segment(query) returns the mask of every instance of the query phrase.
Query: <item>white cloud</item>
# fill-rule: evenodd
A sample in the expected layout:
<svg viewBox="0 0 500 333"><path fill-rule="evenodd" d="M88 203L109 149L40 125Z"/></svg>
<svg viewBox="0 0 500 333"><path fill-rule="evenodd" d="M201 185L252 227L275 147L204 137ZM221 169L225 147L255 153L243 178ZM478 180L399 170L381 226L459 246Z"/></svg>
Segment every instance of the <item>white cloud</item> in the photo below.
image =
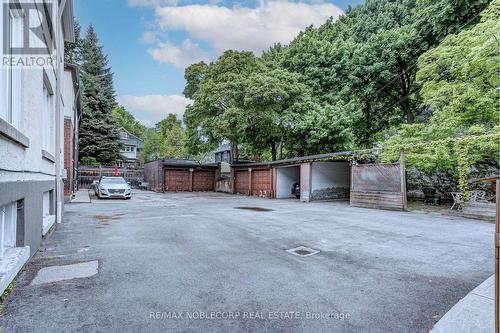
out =
<svg viewBox="0 0 500 333"><path fill-rule="evenodd" d="M194 43L189 39L185 39L179 46L177 46L170 42L160 42L154 48L150 48L148 51L151 56L160 63L171 64L179 68L183 69L190 64L202 60L208 60L209 58L208 54L200 48L198 44Z"/></svg>
<svg viewBox="0 0 500 333"><path fill-rule="evenodd" d="M147 31L145 32L144 32L140 40L141 43L146 44L153 44L159 41L158 40L158 39L155 32L151 31Z"/></svg>
<svg viewBox="0 0 500 333"><path fill-rule="evenodd" d="M336 18L343 13L341 9L331 3L312 3L277 1L261 2L257 8L241 7L236 6L231 8L209 4L202 5L166 6L156 7L156 14L159 26L164 32L175 31L185 31L191 40L206 42L213 49L214 55L218 55L227 49L244 50L250 50L258 54L271 46L276 42L288 43L302 30L312 24L316 26L322 24L330 17Z"/></svg>
<svg viewBox="0 0 500 333"><path fill-rule="evenodd" d="M179 2L176 0L128 0L128 3L130 6L137 7L154 6L152 7L163 5L175 5Z"/></svg>
<svg viewBox="0 0 500 333"><path fill-rule="evenodd" d="M122 95L117 98L120 105L124 106L126 109L134 115L136 119L146 125L151 126L165 118L170 112L176 115L182 120L187 104L188 106L192 101L180 95L150 95L142 96Z"/></svg>

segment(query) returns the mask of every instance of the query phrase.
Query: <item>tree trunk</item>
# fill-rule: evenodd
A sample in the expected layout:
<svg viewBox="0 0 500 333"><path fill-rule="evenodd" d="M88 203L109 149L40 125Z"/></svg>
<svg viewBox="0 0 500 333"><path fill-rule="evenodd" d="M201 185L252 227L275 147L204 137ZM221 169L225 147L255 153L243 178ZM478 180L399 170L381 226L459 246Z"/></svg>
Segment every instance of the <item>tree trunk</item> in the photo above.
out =
<svg viewBox="0 0 500 333"><path fill-rule="evenodd" d="M231 156L232 162L237 162L239 159L239 153L238 144L231 144Z"/></svg>
<svg viewBox="0 0 500 333"><path fill-rule="evenodd" d="M407 98L401 102L401 106L403 110L406 121L408 124L412 124L414 121L414 117L413 113L411 109L411 104L409 98Z"/></svg>
<svg viewBox="0 0 500 333"><path fill-rule="evenodd" d="M366 127L366 132L364 135L364 144L368 144L371 136L371 104L367 102L365 115Z"/></svg>
<svg viewBox="0 0 500 333"><path fill-rule="evenodd" d="M271 146L272 160L275 161L277 160L277 150L276 143L272 143Z"/></svg>

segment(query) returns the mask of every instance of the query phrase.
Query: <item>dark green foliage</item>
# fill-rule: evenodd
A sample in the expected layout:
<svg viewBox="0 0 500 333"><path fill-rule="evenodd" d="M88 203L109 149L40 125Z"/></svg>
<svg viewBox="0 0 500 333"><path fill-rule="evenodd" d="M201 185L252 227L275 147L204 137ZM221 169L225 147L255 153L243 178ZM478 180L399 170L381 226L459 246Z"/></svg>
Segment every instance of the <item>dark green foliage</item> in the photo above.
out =
<svg viewBox="0 0 500 333"><path fill-rule="evenodd" d="M64 59L65 63L72 64L80 66L82 63L82 53L83 41L81 37L81 27L79 23L75 20L75 43L65 42L65 55Z"/></svg>
<svg viewBox="0 0 500 333"><path fill-rule="evenodd" d="M195 98L196 93L199 89L208 67L204 62L200 62L190 66L186 69L185 74L186 86L183 93L186 97L191 99Z"/></svg>
<svg viewBox="0 0 500 333"><path fill-rule="evenodd" d="M112 164L119 158L120 144L116 123L113 114L113 110L116 106L115 95L113 84L113 75L109 66L107 57L103 52L94 29L91 25L87 31L86 36L82 44L82 59L81 70L83 91L82 96L83 113L80 125L79 137L80 159L87 157L94 158L100 163L106 165Z"/></svg>

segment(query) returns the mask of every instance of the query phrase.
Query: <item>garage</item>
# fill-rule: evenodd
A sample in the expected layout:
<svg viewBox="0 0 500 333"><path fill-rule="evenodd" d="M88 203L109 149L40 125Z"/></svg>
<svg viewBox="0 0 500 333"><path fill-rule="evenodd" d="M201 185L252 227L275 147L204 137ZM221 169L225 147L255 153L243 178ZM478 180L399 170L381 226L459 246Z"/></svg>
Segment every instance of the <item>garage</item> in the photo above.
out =
<svg viewBox="0 0 500 333"><path fill-rule="evenodd" d="M296 195L292 193L292 189L295 184L300 184L300 166L291 166L289 167L279 167L275 168L276 178L276 198L279 199L295 198L299 199L301 194Z"/></svg>
<svg viewBox="0 0 500 333"><path fill-rule="evenodd" d="M349 162L341 161L334 161L330 162L313 162L311 168L311 200L349 200L350 186L351 170Z"/></svg>
<svg viewBox="0 0 500 333"><path fill-rule="evenodd" d="M258 164L232 165L232 194L239 194L262 197L273 198L273 180L272 169L267 164L263 165Z"/></svg>
<svg viewBox="0 0 500 333"><path fill-rule="evenodd" d="M193 191L198 192L205 192L214 191L215 187L215 170L211 171L212 170L194 170L193 173Z"/></svg>
<svg viewBox="0 0 500 333"><path fill-rule="evenodd" d="M349 199L351 179L351 168L350 161L353 153L348 152L328 154L315 155L263 163L232 164L233 193L280 199L287 199L300 197L301 201L306 202L314 200L345 200ZM300 185L300 191L292 192L295 183Z"/></svg>
<svg viewBox="0 0 500 333"><path fill-rule="evenodd" d="M261 170L251 170L251 195L261 197L272 197L272 170L268 168Z"/></svg>
<svg viewBox="0 0 500 333"><path fill-rule="evenodd" d="M205 192L214 191L216 182L219 176L219 164L200 164L194 161L177 159L167 159L150 162L145 165L145 179L149 184L151 190L159 192Z"/></svg>
<svg viewBox="0 0 500 333"><path fill-rule="evenodd" d="M249 193L249 180L248 171L235 171L233 176L234 180L233 192L236 194L241 194L248 195Z"/></svg>
<svg viewBox="0 0 500 333"><path fill-rule="evenodd" d="M190 191L190 174L189 170L165 170L165 182L164 180L165 187L165 191L170 192L177 192Z"/></svg>

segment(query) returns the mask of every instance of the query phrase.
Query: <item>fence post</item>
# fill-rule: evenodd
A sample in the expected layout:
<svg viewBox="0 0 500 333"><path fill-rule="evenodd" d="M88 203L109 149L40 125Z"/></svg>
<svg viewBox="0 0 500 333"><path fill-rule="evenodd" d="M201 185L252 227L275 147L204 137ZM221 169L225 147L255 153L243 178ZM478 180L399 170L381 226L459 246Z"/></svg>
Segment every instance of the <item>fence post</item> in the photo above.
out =
<svg viewBox="0 0 500 333"><path fill-rule="evenodd" d="M253 195L252 190L252 171L253 171L250 167L248 170L248 196L252 196Z"/></svg>
<svg viewBox="0 0 500 333"><path fill-rule="evenodd" d="M495 237L495 332L500 333L500 179L496 179L496 214Z"/></svg>
<svg viewBox="0 0 500 333"><path fill-rule="evenodd" d="M193 192L193 180L194 170L195 169L191 168L189 170L189 191L192 192Z"/></svg>
<svg viewBox="0 0 500 333"><path fill-rule="evenodd" d="M405 159L405 155L404 150L401 150L400 155L400 162L401 182L401 187L402 197L403 209L405 212L408 208L407 195L406 172Z"/></svg>

